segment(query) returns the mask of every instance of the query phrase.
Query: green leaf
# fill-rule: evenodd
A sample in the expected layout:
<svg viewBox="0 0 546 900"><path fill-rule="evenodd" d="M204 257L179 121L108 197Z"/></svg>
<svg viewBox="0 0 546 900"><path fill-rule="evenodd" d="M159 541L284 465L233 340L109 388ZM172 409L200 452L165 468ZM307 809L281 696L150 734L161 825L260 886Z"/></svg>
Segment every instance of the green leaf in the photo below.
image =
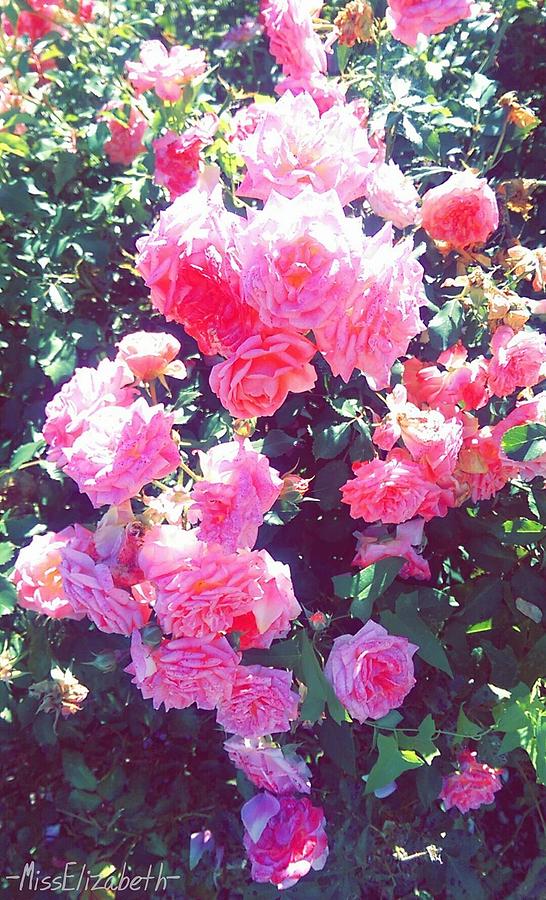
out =
<svg viewBox="0 0 546 900"><path fill-rule="evenodd" d="M429 336L431 348L436 351L442 351L453 345L457 340L461 333L464 319L463 308L458 299L451 299L444 303L439 311L428 324L427 329Z"/></svg>
<svg viewBox="0 0 546 900"><path fill-rule="evenodd" d="M297 443L297 439L287 434L283 431L279 429L272 429L261 439L252 442L252 448L262 452L270 458L280 457L290 452L294 448Z"/></svg>
<svg viewBox="0 0 546 900"><path fill-rule="evenodd" d="M410 735L403 732L398 732L398 743L401 748L415 750L423 759L429 766L435 757L441 754L431 739L436 732L436 728L435 721L429 713L420 725L416 735Z"/></svg>
<svg viewBox="0 0 546 900"><path fill-rule="evenodd" d="M0 156L11 154L21 157L26 157L29 153L29 148L25 139L2 129L0 132Z"/></svg>
<svg viewBox="0 0 546 900"><path fill-rule="evenodd" d="M467 717L464 711L464 704L462 704L459 711L456 728L457 733L466 736L454 738L454 744L457 745L461 743L465 738L473 738L478 736L483 730L482 726L476 724Z"/></svg>
<svg viewBox="0 0 546 900"><path fill-rule="evenodd" d="M64 750L62 756L63 771L66 779L74 788L91 791L95 790L97 786L97 780L85 762L83 755L76 751L68 750Z"/></svg>
<svg viewBox="0 0 546 900"><path fill-rule="evenodd" d="M368 777L365 792L367 794L384 787L397 779L403 772L422 766L424 761L412 750L400 750L396 736L379 734L377 740L378 758Z"/></svg>
<svg viewBox="0 0 546 900"><path fill-rule="evenodd" d="M14 610L17 600L17 595L13 585L5 576L0 576L0 617L10 613Z"/></svg>
<svg viewBox="0 0 546 900"><path fill-rule="evenodd" d="M326 704L333 720L339 724L346 720L346 711L336 696L330 683L325 677L314 649L306 633L302 630L301 637L301 662L303 679L308 691L301 710L302 718L314 722L320 720Z"/></svg>
<svg viewBox="0 0 546 900"><path fill-rule="evenodd" d="M350 477L351 473L347 464L341 460L335 460L328 463L321 468L311 484L311 490L312 494L319 502L320 507L325 510L330 510L339 506L340 500L340 488Z"/></svg>
<svg viewBox="0 0 546 900"><path fill-rule="evenodd" d="M88 812L92 812L98 808L102 802L100 797L96 794L90 793L84 790L75 789L70 792L68 799L68 804L73 809Z"/></svg>
<svg viewBox="0 0 546 900"><path fill-rule="evenodd" d="M30 442L23 444L14 451L9 463L9 468L12 470L16 470L24 463L31 461L34 457L38 455L45 446L45 440L37 440L39 441Z"/></svg>
<svg viewBox="0 0 546 900"><path fill-rule="evenodd" d="M347 421L343 423L332 425L320 430L314 431L313 448L312 446L313 454L315 459L332 459L339 455L348 445L351 435L351 425Z"/></svg>
<svg viewBox="0 0 546 900"><path fill-rule="evenodd" d="M507 430L503 435L501 443L503 452L511 459L519 461L531 461L546 453L546 426L539 423L532 423L525 425L518 425Z"/></svg>
<svg viewBox="0 0 546 900"><path fill-rule="evenodd" d="M546 785L546 702L540 693L544 688L544 682L538 680L530 691L522 682L511 691L511 697L494 707L493 714L498 730L506 733L500 747L501 753L520 747L526 751L535 769L538 784Z"/></svg>
<svg viewBox="0 0 546 900"><path fill-rule="evenodd" d="M341 770L351 776L356 776L356 754L352 726L346 722L336 723L328 716L319 728L319 743L326 753Z"/></svg>
<svg viewBox="0 0 546 900"><path fill-rule="evenodd" d="M396 614L386 609L381 615L381 623L391 633L407 637L412 642L418 646L417 652L426 662L453 677L453 673L445 652L439 640L418 615L416 604L417 600L417 593L399 597L396 604Z"/></svg>
<svg viewBox="0 0 546 900"><path fill-rule="evenodd" d="M393 557L382 560L365 568L354 577L349 573L332 578L335 595L344 599L354 598L350 611L352 616L360 619L365 622L369 619L373 604L387 589L395 579L405 561L400 558Z"/></svg>

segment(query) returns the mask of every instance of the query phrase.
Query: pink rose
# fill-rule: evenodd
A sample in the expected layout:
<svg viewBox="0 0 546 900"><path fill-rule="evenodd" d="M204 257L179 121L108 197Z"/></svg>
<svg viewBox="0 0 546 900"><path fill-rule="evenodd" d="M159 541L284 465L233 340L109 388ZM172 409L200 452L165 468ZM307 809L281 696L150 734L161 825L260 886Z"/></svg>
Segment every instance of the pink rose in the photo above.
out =
<svg viewBox="0 0 546 900"><path fill-rule="evenodd" d="M525 425L533 423L546 424L546 395L543 391L530 401L518 404L506 418L492 428L492 437L499 451L499 458L502 464L508 466L514 466L515 462L507 457L502 447L502 438L509 429L518 425ZM533 460L517 462L519 477L525 480L531 480L538 475L546 477L546 454L542 454Z"/></svg>
<svg viewBox="0 0 546 900"><path fill-rule="evenodd" d="M181 362L171 365L180 350L180 342L168 333L139 331L125 336L118 344L118 359L122 360L138 380L146 382L169 375L180 378L185 376L185 368Z"/></svg>
<svg viewBox="0 0 546 900"><path fill-rule="evenodd" d="M233 114L229 124L230 129L226 139L234 145L235 152L238 152L238 144L254 133L259 123L265 115L268 108L268 104L254 102L240 108Z"/></svg>
<svg viewBox="0 0 546 900"><path fill-rule="evenodd" d="M199 521L199 536L201 540L220 544L224 549L232 551L238 548L252 548L256 542L258 530L262 523L264 514L271 508L280 495L282 481L277 470L271 467L267 458L251 448L250 441L235 441L216 445L205 453L198 451L204 480L196 483L191 493L192 505L189 512L191 522Z"/></svg>
<svg viewBox="0 0 546 900"><path fill-rule="evenodd" d="M313 72L299 77L289 76L283 79L275 87L275 92L280 96L289 91L294 96L304 93L309 95L315 103L321 115L336 105L344 104L347 85L342 82L317 72Z"/></svg>
<svg viewBox="0 0 546 900"><path fill-rule="evenodd" d="M234 417L245 418L272 415L282 406L289 392L300 393L311 389L316 381L316 372L310 362L316 351L315 346L304 337L287 331L268 335L264 337L257 335L246 340L230 359L213 367L210 376L210 384L213 391L219 398L222 404Z"/></svg>
<svg viewBox="0 0 546 900"><path fill-rule="evenodd" d="M413 655L419 648L403 637L391 635L380 625L370 620L354 635L346 634L336 638L324 669L325 675L331 683L337 696L353 718L362 723L367 719L380 719L393 709L400 707L415 684Z"/></svg>
<svg viewBox="0 0 546 900"><path fill-rule="evenodd" d="M155 157L154 180L156 184L165 186L172 200L193 188L197 183L202 166L201 152L204 147L211 143L219 121L215 115L210 114L204 116L198 124L185 130L180 134L170 131L154 141L153 146Z"/></svg>
<svg viewBox="0 0 546 900"><path fill-rule="evenodd" d="M488 365L484 357L480 356L471 361L467 361L468 351L460 343L440 354L437 362L443 366L443 371L436 365L424 363L413 357L404 363L404 381L410 401L420 407L426 404L442 411L445 415L452 414L460 408L468 411L479 409L486 405L490 396L487 386Z"/></svg>
<svg viewBox="0 0 546 900"><path fill-rule="evenodd" d="M365 462L355 462L352 467L356 477L348 481L341 489L343 502L350 506L350 514L352 518L362 518L368 522L381 521L385 524L399 524L421 515L426 521L441 513L433 508L438 502L442 490L430 480L422 466L412 460L407 451L395 449L390 452L386 460L375 459Z"/></svg>
<svg viewBox="0 0 546 900"><path fill-rule="evenodd" d="M454 474L459 482L459 488L462 503L471 496L474 502L490 499L503 488L510 479L518 475L518 463L501 458L499 443L490 427L484 427L475 434L467 437L464 442Z"/></svg>
<svg viewBox="0 0 546 900"><path fill-rule="evenodd" d="M365 194L365 187L376 151L370 147L366 133L349 107L335 104L321 116L317 104L306 92L294 96L288 90L275 105L269 107L253 134L239 145L238 151L246 163L247 173L237 192L239 196L266 200L272 190L291 199L309 184L318 194L335 189L343 206Z"/></svg>
<svg viewBox="0 0 546 900"><path fill-rule="evenodd" d="M149 124L143 114L135 107L130 108L128 120L123 120L116 115L104 115L107 111L120 109L124 105L114 102L106 105L98 116L99 121L105 120L111 135L104 145L104 151L112 164L130 165L136 157L147 150L142 140Z"/></svg>
<svg viewBox="0 0 546 900"><path fill-rule="evenodd" d="M76 610L72 605L64 590L60 569L62 550L74 535L74 528L69 526L58 533L51 532L41 535L35 535L30 544L20 550L10 579L16 588L19 605L24 608L57 619L65 618L82 619L85 613Z"/></svg>
<svg viewBox="0 0 546 900"><path fill-rule="evenodd" d="M469 172L462 172L450 176L443 184L427 191L423 198L421 214L421 223L426 232L436 241L441 241L458 250L464 249L475 245L483 245L499 225L499 213L495 195L485 179L477 177Z"/></svg>
<svg viewBox="0 0 546 900"><path fill-rule="evenodd" d="M375 214L391 222L397 227L401 229L414 224L418 217L418 211L419 196L411 179L403 174L402 170L392 160L388 163L383 163L374 168L373 174L367 184L366 191L366 197Z"/></svg>
<svg viewBox="0 0 546 900"><path fill-rule="evenodd" d="M181 323L198 344L200 351L207 355L229 355L249 337L260 330L256 312L241 300L238 267L234 254L234 232L241 227L242 220L225 209L219 187L210 193L199 186L175 200L160 216L151 233L137 242L139 254L136 266L151 291L151 303L167 320Z"/></svg>
<svg viewBox="0 0 546 900"><path fill-rule="evenodd" d="M56 463L60 467L66 466L67 458L66 453L88 426L90 418L99 410L109 406L124 407L130 405L138 394L132 384L133 378L130 370L120 361L112 361L105 359L95 368L78 368L70 379L45 407L46 420L43 429L43 438L49 446L47 456L49 461Z"/></svg>
<svg viewBox="0 0 546 900"><path fill-rule="evenodd" d="M364 569L385 558L402 558L406 560L399 573L399 577L406 579L411 578L421 580L429 580L431 576L429 564L414 548L422 543L424 519L416 519L400 525L396 528L396 537L390 537L386 534L384 529L373 526L367 528L361 533L356 532L357 542L357 552L351 564Z"/></svg>
<svg viewBox="0 0 546 900"><path fill-rule="evenodd" d="M396 39L410 46L416 46L418 34L431 35L441 33L448 27L470 16L472 8L471 0L388 0L388 6L386 16L387 24Z"/></svg>
<svg viewBox="0 0 546 900"><path fill-rule="evenodd" d="M159 98L173 102L179 100L182 95L183 86L199 75L203 74L206 70L205 53L199 49L191 49L181 46L172 46L169 51L159 40L148 40L141 44L139 61L127 62L128 78L138 94L153 89Z"/></svg>
<svg viewBox="0 0 546 900"><path fill-rule="evenodd" d="M120 545L115 552L109 554L107 546L104 555L99 551L92 532L77 524L75 534L62 549L60 570L65 591L73 607L81 616L85 615L104 633L129 635L146 624L151 616L150 601L154 599L151 586L145 584L142 573L135 564L139 532L119 526Z"/></svg>
<svg viewBox="0 0 546 900"><path fill-rule="evenodd" d="M536 331L521 331L517 333L507 326L501 326L495 332L491 341L493 356L488 365L488 387L495 396L504 397L512 393L519 387L532 387L546 377L546 336Z"/></svg>
<svg viewBox="0 0 546 900"><path fill-rule="evenodd" d="M200 553L200 544L195 531L186 531L179 527L172 525L155 525L145 532L138 558L138 564L142 570L146 579L160 585L168 585L177 574L186 572L190 566L192 558Z"/></svg>
<svg viewBox="0 0 546 900"><path fill-rule="evenodd" d="M312 869L318 871L324 868L328 854L327 836L324 830L325 820L322 808L313 806L307 797L299 798L281 795L277 797L265 792L256 795L242 807L241 816L245 829L244 844L252 866L251 875L254 882L274 884L279 890L289 888L294 885Z"/></svg>
<svg viewBox="0 0 546 900"><path fill-rule="evenodd" d="M237 671L240 657L231 647L225 637L217 636L197 639L186 637L175 640L165 640L154 649L144 644L139 631L134 631L131 640L131 652L132 664L125 670L134 676L132 680L137 686L145 699L152 699L154 708L158 709L163 702L166 710L187 708L194 703L201 709L213 709L230 694L234 676Z"/></svg>
<svg viewBox="0 0 546 900"><path fill-rule="evenodd" d="M456 807L462 815L473 809L477 809L483 805L493 803L495 793L502 788L501 776L504 770L494 768L478 761L476 752L463 750L458 755L459 771L443 778L443 785L438 798L443 801L446 810Z"/></svg>
<svg viewBox="0 0 546 900"><path fill-rule="evenodd" d="M236 735L224 742L224 748L233 764L244 773L249 780L259 788L275 794L289 794L295 792L310 793L310 783L311 773L304 760L292 751L283 749L270 741L245 739Z"/></svg>
<svg viewBox="0 0 546 900"><path fill-rule="evenodd" d="M166 413L162 404L149 406L143 398L139 398L126 408L110 406L97 410L90 419L87 427L66 452L69 459L63 470L76 481L81 492L86 493L95 507L105 504L120 504L139 493L144 485L156 479L161 479L175 470L179 461L178 447L171 435L174 416Z"/></svg>
<svg viewBox="0 0 546 900"><path fill-rule="evenodd" d="M244 615L234 618L232 630L239 634L239 645L241 650L252 648L268 649L274 640L286 637L290 629L291 622L301 614L301 608L294 594L290 570L288 566L272 558L266 550L259 550L252 554L255 559L259 559L262 569L258 582L261 590L261 595L257 597L250 611Z"/></svg>
<svg viewBox="0 0 546 900"><path fill-rule="evenodd" d="M418 312L426 300L423 285L423 269L413 255L413 241L408 239L393 245L393 227L389 223L371 238L365 238L362 261L362 280L359 295L351 296L327 322L315 332L317 346L325 357L335 375L340 375L347 383L355 368L363 372L374 391L388 386L392 367L396 360L407 352L410 342L424 327Z"/></svg>
<svg viewBox="0 0 546 900"><path fill-rule="evenodd" d="M327 73L327 60L325 50L319 37L313 28L313 16L322 4L307 0L260 0L260 18L269 39L269 48L271 53L282 68L285 75L300 77L313 72Z"/></svg>
<svg viewBox="0 0 546 900"><path fill-rule="evenodd" d="M217 722L224 727L226 731L238 734L244 738L257 738L270 734L289 731L291 720L296 719L298 714L299 696L292 689L292 672L255 665L253 666L239 666L234 674L231 693L218 703Z"/></svg>
<svg viewBox="0 0 546 900"><path fill-rule="evenodd" d="M343 302L348 302L358 289L361 263L362 233L360 220L346 218L335 190L319 194L308 186L291 200L273 192L261 212L249 210L248 227L236 237L236 243L241 263L241 281L244 300L257 310L261 321L267 326L280 329L290 328L307 332L328 320Z"/></svg>

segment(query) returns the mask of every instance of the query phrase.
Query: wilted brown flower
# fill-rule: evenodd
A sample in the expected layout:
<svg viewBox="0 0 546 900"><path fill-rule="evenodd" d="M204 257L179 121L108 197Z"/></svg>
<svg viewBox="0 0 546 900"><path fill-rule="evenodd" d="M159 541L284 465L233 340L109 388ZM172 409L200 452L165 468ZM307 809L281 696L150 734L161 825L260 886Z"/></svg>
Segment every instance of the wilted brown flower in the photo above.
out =
<svg viewBox="0 0 546 900"><path fill-rule="evenodd" d="M530 108L522 105L519 101L515 92L511 91L504 94L498 101L500 106L505 107L508 111L508 121L520 128L536 127L541 121Z"/></svg>
<svg viewBox="0 0 546 900"><path fill-rule="evenodd" d="M505 269L517 278L523 278L532 282L532 287L536 292L540 292L544 290L546 286L546 248L541 248L531 249L518 245L508 249L503 264Z"/></svg>
<svg viewBox="0 0 546 900"><path fill-rule="evenodd" d="M12 651L8 648L5 648L0 654L0 682L10 683L14 677L21 673L19 673L15 670L16 658Z"/></svg>
<svg viewBox="0 0 546 900"><path fill-rule="evenodd" d="M89 692L87 688L79 682L69 669L64 673L60 668L56 667L51 670L51 678L37 683L30 687L29 693L40 700L39 711L51 712L55 714L55 725L60 715L64 718L79 712Z"/></svg>
<svg viewBox="0 0 546 900"><path fill-rule="evenodd" d="M521 214L526 221L535 207L531 196L538 186L538 182L532 179L517 178L502 182L497 191L498 194L503 197L507 208L512 211Z"/></svg>
<svg viewBox="0 0 546 900"><path fill-rule="evenodd" d="M357 42L362 43L372 42L373 38L373 11L369 3L364 0L351 0L338 14L334 23L339 32L339 44L349 47L353 47Z"/></svg>

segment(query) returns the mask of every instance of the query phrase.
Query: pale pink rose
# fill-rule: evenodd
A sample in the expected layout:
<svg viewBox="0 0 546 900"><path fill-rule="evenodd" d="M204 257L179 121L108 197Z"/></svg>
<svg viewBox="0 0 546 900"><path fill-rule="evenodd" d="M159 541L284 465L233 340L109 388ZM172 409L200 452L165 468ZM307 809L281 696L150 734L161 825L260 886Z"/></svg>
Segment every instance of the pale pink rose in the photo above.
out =
<svg viewBox="0 0 546 900"><path fill-rule="evenodd" d="M224 637L218 636L197 639L185 637L174 640L163 640L159 646L153 649L143 643L140 632L134 631L131 640L131 652L132 664L125 670L134 676L133 680L145 699L152 699L154 708L158 709L163 702L166 710L187 708L194 703L201 709L213 710L222 700L230 695L232 684L241 656L235 652Z"/></svg>
<svg viewBox="0 0 546 900"><path fill-rule="evenodd" d="M307 797L299 798L281 795L277 797L265 792L256 795L245 803L241 811L241 816L245 829L244 843L251 865L251 880L260 883L271 883L281 890L292 887L312 869L318 871L323 870L328 854L328 841L324 830L325 820L322 808L313 806Z"/></svg>
<svg viewBox="0 0 546 900"><path fill-rule="evenodd" d="M327 73L327 59L325 50L319 37L313 28L313 16L317 7L323 5L307 0L260 0L260 18L269 39L269 48L271 53L282 68L285 75L300 77L314 72Z"/></svg>
<svg viewBox="0 0 546 900"><path fill-rule="evenodd" d="M354 635L346 634L336 638L326 664L324 671L338 698L353 718L362 724L367 718L380 719L393 709L400 707L415 684L413 655L419 648L403 637L391 635L380 625L370 620Z"/></svg>
<svg viewBox="0 0 546 900"><path fill-rule="evenodd" d="M452 415L460 408L467 411L480 409L489 401L490 395L487 386L488 365L484 357L480 356L471 361L467 361L468 351L460 343L439 355L437 362L444 366L443 371L436 365L424 363L413 357L404 363L404 381L410 401L420 407L426 405L440 410L446 415Z"/></svg>
<svg viewBox="0 0 546 900"><path fill-rule="evenodd" d="M61 467L65 466L67 461L66 453L88 426L91 418L97 411L109 406L124 407L130 405L137 395L136 388L132 386L133 378L130 370L120 361L112 361L105 359L95 368L78 368L70 379L45 407L46 420L43 429L43 436L48 446L47 459Z"/></svg>
<svg viewBox="0 0 546 900"><path fill-rule="evenodd" d="M357 297L350 298L329 321L315 332L317 346L325 357L335 375L340 375L347 383L355 368L363 372L374 391L389 386L390 371L396 360L407 352L411 339L421 332L424 327L419 314L420 308L426 301L423 285L423 269L414 256L412 239L407 239L393 245L393 227L388 223L377 235L364 239L361 290Z"/></svg>
<svg viewBox="0 0 546 900"><path fill-rule="evenodd" d="M238 548L252 548L256 541L259 528L263 521L263 516L273 505L279 496L282 486L282 481L277 470L271 467L267 458L251 448L250 441L236 441L217 445L206 452L199 451L200 465L204 480L196 483L191 493L190 521L199 523L199 538L204 541L218 543L226 550L232 551Z"/></svg>
<svg viewBox="0 0 546 900"><path fill-rule="evenodd" d="M483 805L494 803L495 793L502 788L501 776L504 770L494 768L478 761L476 752L465 750L459 753L458 757L459 771L444 778L442 788L438 799L442 800L446 810L456 807L460 813L464 814L473 809L477 809Z"/></svg>
<svg viewBox="0 0 546 900"><path fill-rule="evenodd" d="M144 582L143 574L136 564L136 558L140 537L138 529L130 525L113 528L119 535L120 541L117 547L110 543L111 534L99 552L93 533L80 526L76 526L76 533L61 551L61 563L60 568L65 592L73 607L81 616L85 615L104 633L129 635L136 629L143 627L148 621L152 612L150 603L153 598L153 589Z"/></svg>
<svg viewBox="0 0 546 900"><path fill-rule="evenodd" d="M138 256L136 266L150 289L152 305L168 320L181 323L198 344L200 351L207 355L229 355L246 339L260 330L256 312L241 300L238 267L234 253L234 232L243 226L243 219L225 210L219 186L210 193L198 186L174 201L160 216L151 233L137 241Z"/></svg>
<svg viewBox="0 0 546 900"><path fill-rule="evenodd" d="M167 588L177 574L186 572L190 568L192 559L200 553L200 549L203 545L199 542L195 531L185 531L181 528L173 525L155 525L145 532L138 558L138 564L142 570L146 579L161 587Z"/></svg>
<svg viewBox="0 0 546 900"><path fill-rule="evenodd" d="M427 191L423 197L421 213L421 225L433 240L446 243L450 247L460 250L476 245L483 245L499 225L499 213L495 195L485 179L477 177L469 172L461 172L450 176L443 184Z"/></svg>
<svg viewBox="0 0 546 900"><path fill-rule="evenodd" d="M49 617L59 619L64 618L81 619L85 615L73 607L65 592L60 571L61 551L74 535L74 528L70 526L57 533L51 532L41 535L35 535L30 544L20 550L10 579L14 585L17 592L18 602L21 607Z"/></svg>
<svg viewBox="0 0 546 900"><path fill-rule="evenodd" d="M289 567L281 562L273 559L265 549L253 552L253 557L260 560L262 570L258 582L262 593L255 601L251 609L247 614L234 618L232 630L239 634L239 646L242 651L251 648L268 649L274 640L286 637L290 629L292 620L296 619L301 613L301 608L295 596Z"/></svg>
<svg viewBox="0 0 546 900"><path fill-rule="evenodd" d="M244 300L257 310L261 321L272 328L300 330L305 333L323 324L358 291L362 251L362 231L360 219L347 219L335 190L317 194L310 186L291 199L272 192L262 211L249 210L247 228L237 236L236 243L241 264L241 281Z"/></svg>
<svg viewBox="0 0 546 900"><path fill-rule="evenodd" d="M291 750L283 749L271 741L262 739L254 740L245 739L236 735L224 742L224 748L233 764L244 773L249 780L259 788L275 794L304 793L310 793L311 786L310 781L311 773L304 760Z"/></svg>
<svg viewBox="0 0 546 900"><path fill-rule="evenodd" d="M395 449L390 452L386 460L375 459L367 462L356 462L352 465L355 477L347 482L341 489L343 502L350 506L350 514L352 518L361 518L370 523L380 521L386 524L400 524L420 515L427 521L437 515L445 515L447 507L442 514L437 508L437 504L441 502L442 492L439 486L431 481L423 467L414 461L407 451Z"/></svg>
<svg viewBox="0 0 546 900"><path fill-rule="evenodd" d="M454 474L459 482L462 502L470 497L474 502L490 499L504 487L510 479L517 476L519 464L501 457L499 443L490 427L484 427L475 434L465 439Z"/></svg>
<svg viewBox="0 0 546 900"><path fill-rule="evenodd" d="M342 82L317 72L313 72L299 77L289 76L283 79L275 87L275 92L280 96L289 91L294 96L305 93L312 97L321 115L336 105L344 104L347 85Z"/></svg>
<svg viewBox="0 0 546 900"><path fill-rule="evenodd" d="M173 414L167 414L162 404L149 406L143 398L138 398L128 408L110 406L95 411L86 429L65 452L69 459L63 470L76 481L81 492L86 493L95 507L105 504L119 504L137 495L144 485L156 479L161 479L175 470L179 462L178 448L171 434L174 418Z"/></svg>
<svg viewBox="0 0 546 900"><path fill-rule="evenodd" d="M407 400L407 389L402 385L398 385L384 400L391 411L375 429L373 438L375 445L389 452L400 438L413 459L423 465L430 475L431 480L437 480L453 473L463 441L463 423L456 418L447 420L442 413L436 410L420 410Z"/></svg>
<svg viewBox="0 0 546 900"><path fill-rule="evenodd" d="M138 95L152 89L161 99L175 102L181 98L183 86L206 71L205 55L203 50L197 49L191 49L181 46L172 46L169 51L159 40L148 40L141 44L139 61L126 62L128 77Z"/></svg>
<svg viewBox="0 0 546 900"><path fill-rule="evenodd" d="M257 335L244 341L230 359L213 367L210 376L210 384L213 391L219 398L222 404L233 416L245 419L260 416L271 416L281 407L290 392L301 393L311 389L314 385L317 377L315 369L310 363L316 351L315 346L306 338L294 333L281 331L264 337Z"/></svg>
<svg viewBox="0 0 546 900"><path fill-rule="evenodd" d="M472 0L388 0L388 6L386 14L387 25L396 39L410 46L415 46L419 33L427 36L441 33L448 27L470 16L472 11Z"/></svg>
<svg viewBox="0 0 546 900"><path fill-rule="evenodd" d="M187 129L180 134L170 131L153 142L153 147L155 158L154 180L156 184L165 186L169 194L171 200L187 192L197 184L203 163L201 153L202 149L213 141L218 124L218 119L214 114L204 116L196 125Z"/></svg>
<svg viewBox="0 0 546 900"><path fill-rule="evenodd" d="M402 558L406 560L399 573L399 577L406 579L430 580L431 576L429 564L414 548L422 543L424 519L416 519L397 526L394 538L389 536L384 529L372 526L357 534L357 551L351 565L365 569L383 559L392 558Z"/></svg>
<svg viewBox="0 0 546 900"><path fill-rule="evenodd" d="M488 365L488 386L493 395L503 397L513 393L518 388L533 386L546 377L546 336L536 331L522 331L515 333L509 326L501 326L495 332L491 341L493 356Z"/></svg>
<svg viewBox="0 0 546 900"><path fill-rule="evenodd" d="M143 515L143 520L150 525L162 524L164 521L171 525L177 525L182 523L184 514L190 502L189 495L184 488L164 488L156 496L142 495L142 501L147 508Z"/></svg>
<svg viewBox="0 0 546 900"><path fill-rule="evenodd" d="M268 104L254 102L240 108L233 114L229 123L229 132L227 136L227 140L234 145L234 149L238 152L238 145L256 131L256 128L267 112Z"/></svg>
<svg viewBox="0 0 546 900"><path fill-rule="evenodd" d="M533 423L546 424L546 393L540 393L533 400L518 404L506 418L493 427L492 432L493 439L499 450L499 458L503 465L514 466L514 461L508 458L502 448L502 438L509 429L519 425L525 425ZM517 463L519 477L527 481L539 475L546 477L546 454L542 454L533 460L520 462Z"/></svg>
<svg viewBox="0 0 546 900"><path fill-rule="evenodd" d="M317 103L305 92L294 97L288 90L276 104L270 107L253 134L239 145L238 151L246 163L247 173L237 192L239 196L266 200L273 190L287 197L293 197L309 184L318 194L332 189L337 192L343 205L365 194L365 187L376 151L370 147L366 133L355 116L348 107L336 104L321 116Z"/></svg>
<svg viewBox="0 0 546 900"><path fill-rule="evenodd" d="M262 591L258 580L262 570L259 559L249 552L227 553L219 547L199 542L192 557L186 561L187 569L178 571L172 578L156 582L157 596L155 611L162 630L176 638L184 636L197 638L233 630L235 617L250 613L256 600L260 598Z"/></svg>
<svg viewBox="0 0 546 900"><path fill-rule="evenodd" d="M295 720L298 714L299 696L292 689L292 672L255 665L253 666L239 666L234 674L231 693L219 702L217 712L217 722L229 732L237 734L244 738L257 738L270 734L289 731L291 721Z"/></svg>
<svg viewBox="0 0 546 900"><path fill-rule="evenodd" d="M110 162L114 164L130 165L137 156L145 152L146 148L142 141L148 126L147 120L138 108L131 106L128 118L108 113L123 108L123 104L113 101L104 106L97 117L98 121L106 121L111 137L104 143L104 151Z"/></svg>
<svg viewBox="0 0 546 900"><path fill-rule="evenodd" d="M367 184L366 197L375 214L391 222L397 227L402 229L416 223L418 216L418 211L419 196L411 179L403 173L399 166L391 160L387 163L383 163L374 168L372 176Z"/></svg>
<svg viewBox="0 0 546 900"><path fill-rule="evenodd" d="M171 374L170 370L176 373L178 377L183 377L184 366L180 363L172 368L171 364L180 351L180 342L169 333L140 331L132 333L124 337L118 344L118 353L117 358L123 361L137 379L144 382L150 382L157 378Z"/></svg>

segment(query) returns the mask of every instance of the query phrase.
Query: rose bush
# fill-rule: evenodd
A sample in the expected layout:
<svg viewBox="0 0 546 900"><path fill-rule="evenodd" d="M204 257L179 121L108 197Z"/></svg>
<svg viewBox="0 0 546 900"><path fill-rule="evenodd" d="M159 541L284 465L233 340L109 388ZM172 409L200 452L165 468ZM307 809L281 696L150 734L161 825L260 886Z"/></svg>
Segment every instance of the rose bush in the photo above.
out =
<svg viewBox="0 0 546 900"><path fill-rule="evenodd" d="M415 2L333 3L263 0L259 3L45 3L16 1L8 5L1 22L0 169L2 316L10 337L4 348L0 605L0 739L6 791L0 806L4 888L29 860L50 880L72 859L117 883L124 864L135 876L160 865L173 880L168 896L264 899L288 888L298 897L539 896L544 875L544 577L546 459L544 269L540 213L544 99L540 78L542 5L526 0L489 4Z"/></svg>

